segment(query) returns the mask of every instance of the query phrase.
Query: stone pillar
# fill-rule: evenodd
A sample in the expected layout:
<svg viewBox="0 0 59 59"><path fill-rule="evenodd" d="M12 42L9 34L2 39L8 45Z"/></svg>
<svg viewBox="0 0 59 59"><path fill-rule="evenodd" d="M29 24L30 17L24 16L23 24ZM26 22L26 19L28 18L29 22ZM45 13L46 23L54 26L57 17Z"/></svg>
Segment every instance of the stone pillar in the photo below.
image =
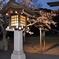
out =
<svg viewBox="0 0 59 59"><path fill-rule="evenodd" d="M23 51L23 36L22 32L24 31L20 30L15 30L14 33L14 50L11 56L11 59L26 59L25 53Z"/></svg>

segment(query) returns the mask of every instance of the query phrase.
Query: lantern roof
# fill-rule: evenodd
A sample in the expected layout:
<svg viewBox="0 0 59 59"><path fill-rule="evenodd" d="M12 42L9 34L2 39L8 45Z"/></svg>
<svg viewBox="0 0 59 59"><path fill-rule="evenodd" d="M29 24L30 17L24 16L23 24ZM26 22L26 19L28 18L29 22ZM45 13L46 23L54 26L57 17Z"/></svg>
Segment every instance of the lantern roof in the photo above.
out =
<svg viewBox="0 0 59 59"><path fill-rule="evenodd" d="M7 10L11 8L13 9L20 10L18 9L23 9L28 13L34 15L36 14L32 11L34 10L32 10L28 7L23 4L20 4L14 1L14 2L9 1L6 5L6 6L3 7L1 11L0 9L0 13L6 13L4 12L9 11Z"/></svg>

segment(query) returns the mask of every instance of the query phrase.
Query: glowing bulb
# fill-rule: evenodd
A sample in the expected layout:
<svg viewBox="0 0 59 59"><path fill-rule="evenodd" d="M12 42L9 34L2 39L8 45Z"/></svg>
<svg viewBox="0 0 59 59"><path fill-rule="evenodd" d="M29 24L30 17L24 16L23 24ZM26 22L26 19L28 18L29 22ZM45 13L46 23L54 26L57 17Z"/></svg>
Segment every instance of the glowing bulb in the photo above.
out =
<svg viewBox="0 0 59 59"><path fill-rule="evenodd" d="M19 14L17 13L19 12L15 11L16 14Z"/></svg>
<svg viewBox="0 0 59 59"><path fill-rule="evenodd" d="M7 28L9 29L9 25Z"/></svg>
<svg viewBox="0 0 59 59"><path fill-rule="evenodd" d="M19 30L23 28L19 27Z"/></svg>
<svg viewBox="0 0 59 59"><path fill-rule="evenodd" d="M18 25L16 25L16 28L18 28Z"/></svg>

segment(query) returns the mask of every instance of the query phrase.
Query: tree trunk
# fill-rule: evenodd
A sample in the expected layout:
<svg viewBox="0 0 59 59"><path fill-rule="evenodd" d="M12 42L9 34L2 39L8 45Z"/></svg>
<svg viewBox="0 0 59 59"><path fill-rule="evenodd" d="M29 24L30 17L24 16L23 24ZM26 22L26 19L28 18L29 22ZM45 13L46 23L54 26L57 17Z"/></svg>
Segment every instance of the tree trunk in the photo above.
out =
<svg viewBox="0 0 59 59"><path fill-rule="evenodd" d="M42 54L42 31L41 27L39 28L40 32L40 51Z"/></svg>
<svg viewBox="0 0 59 59"><path fill-rule="evenodd" d="M8 40L6 38L6 31L1 23L0 27L1 26L3 33L3 39L2 40L3 44L2 42L3 46L3 47L5 51L8 50Z"/></svg>
<svg viewBox="0 0 59 59"><path fill-rule="evenodd" d="M46 50L46 46L45 37L45 31L43 31L42 34L42 38L44 46L44 52Z"/></svg>
<svg viewBox="0 0 59 59"><path fill-rule="evenodd" d="M2 39L3 43L3 46L5 51L8 50L8 40L6 38L6 31L3 31L3 41Z"/></svg>

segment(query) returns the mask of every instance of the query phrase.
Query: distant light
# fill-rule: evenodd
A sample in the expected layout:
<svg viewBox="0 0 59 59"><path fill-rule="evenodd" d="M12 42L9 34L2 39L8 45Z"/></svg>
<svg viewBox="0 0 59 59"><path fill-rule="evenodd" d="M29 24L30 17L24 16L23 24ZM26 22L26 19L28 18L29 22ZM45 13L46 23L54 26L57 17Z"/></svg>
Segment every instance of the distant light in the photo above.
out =
<svg viewBox="0 0 59 59"><path fill-rule="evenodd" d="M6 13L6 17L7 16L10 14Z"/></svg>
<svg viewBox="0 0 59 59"><path fill-rule="evenodd" d="M12 9L11 11L10 9L10 13L13 13Z"/></svg>

